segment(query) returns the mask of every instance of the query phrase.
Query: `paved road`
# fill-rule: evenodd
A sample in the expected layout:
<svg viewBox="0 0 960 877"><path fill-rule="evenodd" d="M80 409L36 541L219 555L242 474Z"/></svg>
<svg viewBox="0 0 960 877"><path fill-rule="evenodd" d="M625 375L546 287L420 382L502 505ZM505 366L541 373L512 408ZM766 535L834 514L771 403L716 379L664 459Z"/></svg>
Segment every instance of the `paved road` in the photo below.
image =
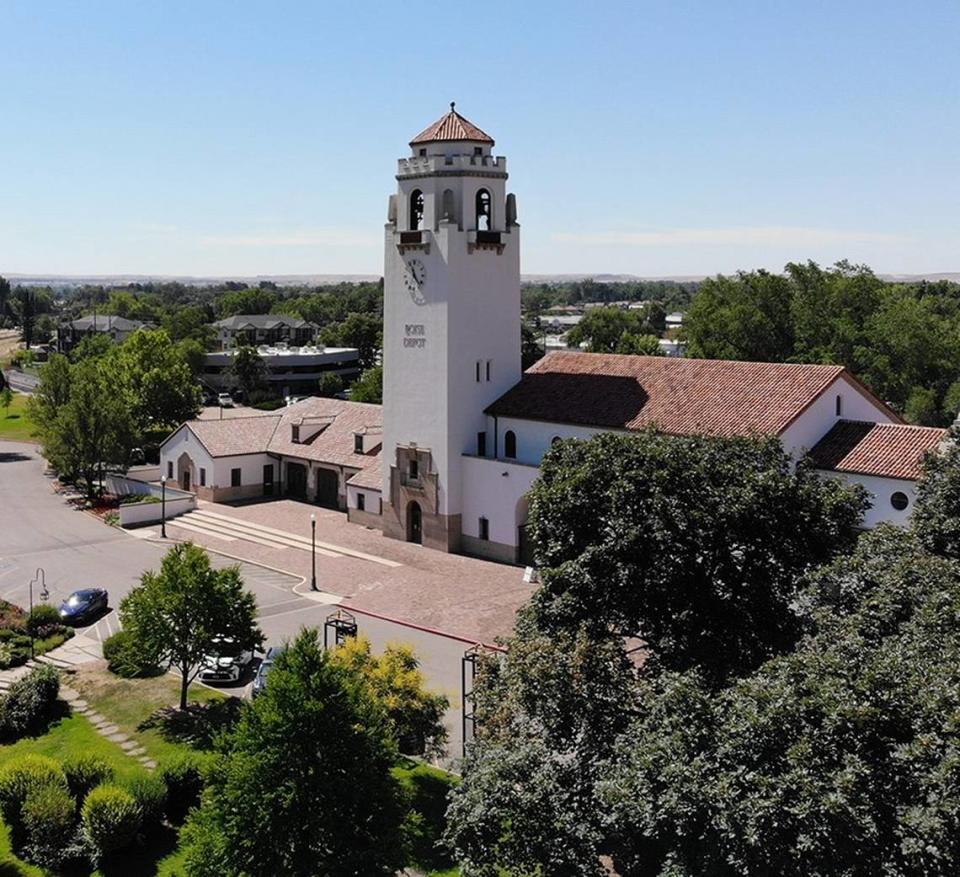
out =
<svg viewBox="0 0 960 877"><path fill-rule="evenodd" d="M27 606L29 585L38 568L43 568L51 603L57 604L76 588L87 586L106 587L113 607L137 583L144 570L157 568L168 546L149 538L155 531L141 530L130 533L109 527L86 512L76 510L52 490L52 479L46 475L44 462L32 445L0 441L0 597ZM359 630L368 636L377 651L390 641L410 643L421 658L429 686L446 694L452 703L446 721L450 735L450 754L458 755L461 746L460 663L465 643L366 615L357 615ZM245 582L257 598L262 628L270 644L278 644L305 627L320 626L337 606L294 593L302 578L244 562L241 566ZM115 613L109 614L89 632L94 638L103 639L117 628ZM215 564L222 566L235 562L213 554ZM39 588L34 589L34 600L39 601Z"/></svg>

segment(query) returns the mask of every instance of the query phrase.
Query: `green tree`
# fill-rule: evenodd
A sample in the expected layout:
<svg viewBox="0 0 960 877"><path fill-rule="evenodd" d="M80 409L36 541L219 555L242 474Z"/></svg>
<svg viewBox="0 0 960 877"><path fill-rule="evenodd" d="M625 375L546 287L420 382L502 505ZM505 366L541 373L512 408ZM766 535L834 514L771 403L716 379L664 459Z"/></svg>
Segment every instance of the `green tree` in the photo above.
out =
<svg viewBox="0 0 960 877"><path fill-rule="evenodd" d="M360 367L366 369L375 366L382 346L382 319L379 315L362 313L350 313L343 322L323 329L320 334L320 339L325 345L358 348Z"/></svg>
<svg viewBox="0 0 960 877"><path fill-rule="evenodd" d="M36 412L38 431L44 455L55 471L68 480L78 478L83 482L87 497L91 500L97 497L105 466L125 470L134 438L134 425L131 417L129 402L115 384L114 377L100 359L89 359L65 368L65 359L56 357L44 368L37 400L31 402L31 413ZM64 392L68 392L66 401L62 401Z"/></svg>
<svg viewBox="0 0 960 877"><path fill-rule="evenodd" d="M382 404L383 386L383 367L378 365L363 372L360 377L350 388L350 397L351 401L379 404Z"/></svg>
<svg viewBox="0 0 960 877"><path fill-rule="evenodd" d="M585 343L587 351L601 353L634 352L630 347L631 341L624 342L625 335L637 338L644 335L657 334L653 328L647 324L641 314L633 310L625 310L615 307L595 307L588 310L580 321L567 335L567 342L569 347L578 347Z"/></svg>
<svg viewBox="0 0 960 877"><path fill-rule="evenodd" d="M36 303L33 291L23 287L18 287L14 296L15 310L21 329L21 339L28 349L33 343L36 318Z"/></svg>
<svg viewBox="0 0 960 877"><path fill-rule="evenodd" d="M646 689L632 727L623 735L597 789L609 817L618 871L639 877L685 874L740 875L826 875L918 877L956 874L960 868L960 793L956 781L960 739L951 717L960 713L960 630L954 621L960 608L960 572L953 561L928 556L909 533L882 526L863 538L855 554L816 573L806 600L811 633L793 653L773 659L751 676L720 692L710 692L693 673L663 676Z"/></svg>
<svg viewBox="0 0 960 877"><path fill-rule="evenodd" d="M97 359L110 353L114 348L114 344L110 337L101 333L94 333L84 336L79 343L69 352L70 361L75 363L89 359Z"/></svg>
<svg viewBox="0 0 960 877"><path fill-rule="evenodd" d="M401 815L397 787L389 771L396 752L381 709L353 673L335 663L320 646L315 629L302 632L272 667L269 688L244 711L236 729L219 742L220 756L210 774L202 806L189 820L183 831L184 868L188 877L274 877L346 877L393 874L402 864L399 830Z"/></svg>
<svg viewBox="0 0 960 877"><path fill-rule="evenodd" d="M820 478L804 463L795 467L777 439L666 436L650 431L635 435L604 434L587 441L558 443L543 459L540 478L531 492L528 532L533 541L542 583L532 601L543 629L575 629L583 622L600 631L614 630L625 636L641 635L651 651L651 660L675 670L697 666L715 683L755 667L764 659L791 646L798 632L790 609L804 571L851 547L866 502L863 490Z"/></svg>
<svg viewBox="0 0 960 877"><path fill-rule="evenodd" d="M657 335L647 334L638 335L631 332L626 332L621 337L617 347L617 353L638 355L655 356L663 355Z"/></svg>
<svg viewBox="0 0 960 877"><path fill-rule="evenodd" d="M255 348L248 345L238 347L229 368L230 373L247 396L254 391L262 388L266 382L267 369L264 361Z"/></svg>
<svg viewBox="0 0 960 877"><path fill-rule="evenodd" d="M4 324L6 319L9 314L9 307L11 292L11 286L8 280L0 275L0 325Z"/></svg>
<svg viewBox="0 0 960 877"><path fill-rule="evenodd" d="M237 315L254 315L270 313L276 302L278 297L272 290L250 288L226 292L214 300L213 307L219 319Z"/></svg>
<svg viewBox="0 0 960 877"><path fill-rule="evenodd" d="M114 348L105 360L113 371L116 384L123 387L132 403L132 417L140 430L162 427L171 427L196 416L201 404L201 390L179 347L172 344L166 331L140 329L129 336L122 345Z"/></svg>
<svg viewBox="0 0 960 877"><path fill-rule="evenodd" d="M317 394L322 397L333 398L343 391L344 386L342 378L338 375L332 372L328 372L321 375L317 383Z"/></svg>
<svg viewBox="0 0 960 877"><path fill-rule="evenodd" d="M924 462L923 475L918 485L917 496L911 516L911 525L923 545L932 553L960 561L960 447L957 443L958 432L954 430L950 433L949 442L940 452L929 455Z"/></svg>
<svg viewBox="0 0 960 877"><path fill-rule="evenodd" d="M403 644L388 644L381 655L373 655L369 639L363 636L349 638L345 643L334 651L331 660L337 665L347 668L367 685L370 695L382 704L392 735L406 754L440 754L447 735L442 719L449 703L445 695L428 692L419 662L411 647Z"/></svg>
<svg viewBox="0 0 960 877"><path fill-rule="evenodd" d="M8 385L4 385L0 393L0 404L4 409L5 413L5 417L9 417L9 409L13 401L13 393L11 389Z"/></svg>
<svg viewBox="0 0 960 877"><path fill-rule="evenodd" d="M263 636L256 623L256 602L252 593L244 589L238 565L218 570L212 568L207 553L200 547L187 543L173 548L165 555L159 572L145 571L138 585L121 601L119 615L123 628L128 634L133 645L144 657L144 663L175 669L181 679L180 708L186 709L189 683L200 673L203 658L211 653L216 638L231 638L237 648L251 649L262 644Z"/></svg>

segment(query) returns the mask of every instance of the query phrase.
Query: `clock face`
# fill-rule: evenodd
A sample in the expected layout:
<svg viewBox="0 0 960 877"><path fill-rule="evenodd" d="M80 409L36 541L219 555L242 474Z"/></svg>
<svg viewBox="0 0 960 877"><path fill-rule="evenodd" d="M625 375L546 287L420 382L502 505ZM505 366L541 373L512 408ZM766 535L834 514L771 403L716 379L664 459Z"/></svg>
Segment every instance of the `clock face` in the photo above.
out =
<svg viewBox="0 0 960 877"><path fill-rule="evenodd" d="M424 294L424 287L426 279L426 272L425 265L419 259L413 258L405 263L404 282L413 300L417 304L426 304L426 298Z"/></svg>

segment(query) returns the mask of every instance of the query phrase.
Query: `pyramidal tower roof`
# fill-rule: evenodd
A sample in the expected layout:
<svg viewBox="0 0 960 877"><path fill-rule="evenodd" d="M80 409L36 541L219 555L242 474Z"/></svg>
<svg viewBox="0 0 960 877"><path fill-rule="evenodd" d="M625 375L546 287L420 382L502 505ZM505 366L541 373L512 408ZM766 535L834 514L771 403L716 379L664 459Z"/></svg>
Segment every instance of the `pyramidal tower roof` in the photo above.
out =
<svg viewBox="0 0 960 877"><path fill-rule="evenodd" d="M449 112L425 129L410 141L410 146L439 141L470 141L494 145L494 140L477 126L455 111L455 103L451 102Z"/></svg>

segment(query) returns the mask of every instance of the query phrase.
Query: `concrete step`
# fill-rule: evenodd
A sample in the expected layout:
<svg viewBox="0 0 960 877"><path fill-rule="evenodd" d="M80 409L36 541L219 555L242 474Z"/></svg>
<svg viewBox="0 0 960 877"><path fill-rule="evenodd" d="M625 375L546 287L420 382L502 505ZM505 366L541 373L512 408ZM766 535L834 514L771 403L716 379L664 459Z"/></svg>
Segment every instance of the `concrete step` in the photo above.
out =
<svg viewBox="0 0 960 877"><path fill-rule="evenodd" d="M193 518L194 513L189 513L176 521L175 525L191 531L214 536L229 541L243 540L275 549L283 549L294 547L275 538L266 538L257 534L240 529L236 527L224 526L219 523L201 518Z"/></svg>
<svg viewBox="0 0 960 877"><path fill-rule="evenodd" d="M310 551L311 545L310 537L292 533L267 526L242 520L203 508L190 513L191 516L201 516L237 526L247 531L258 534L265 538L273 537L294 543L298 546ZM316 545L318 554L322 550L336 555L347 556L365 560L393 568L402 566L401 563L338 545L317 540Z"/></svg>
<svg viewBox="0 0 960 877"><path fill-rule="evenodd" d="M190 512L191 522L229 533L239 538L252 541L263 540L267 543L271 543L274 547L287 548L294 548L309 551L311 546L309 540L304 541L295 535L289 534L284 535L282 531L262 527L258 525L251 525L243 521L218 515L204 511ZM318 546L317 553L323 556L332 557L338 557L343 555L323 549Z"/></svg>
<svg viewBox="0 0 960 877"><path fill-rule="evenodd" d="M47 654L36 656L34 660L37 663L44 663L69 672L75 672L75 664L72 662L57 656Z"/></svg>

